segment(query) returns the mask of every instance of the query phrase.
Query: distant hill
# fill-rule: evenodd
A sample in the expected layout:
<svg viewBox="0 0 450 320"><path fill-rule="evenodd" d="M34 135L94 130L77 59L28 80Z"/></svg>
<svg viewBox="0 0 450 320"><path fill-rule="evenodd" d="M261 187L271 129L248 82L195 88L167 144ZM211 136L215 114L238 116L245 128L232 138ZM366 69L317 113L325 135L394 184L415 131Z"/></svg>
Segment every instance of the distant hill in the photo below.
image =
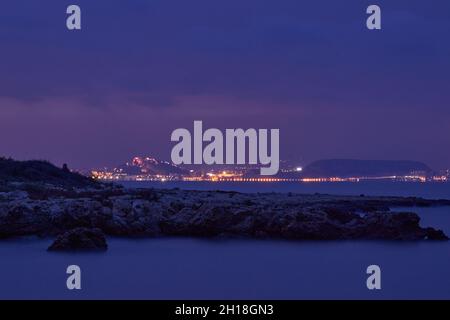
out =
<svg viewBox="0 0 450 320"><path fill-rule="evenodd" d="M65 167L64 169L59 168L48 162L35 160L29 161L17 161L12 159L0 158L0 182L43 183L63 187L81 187L98 186L98 183L94 180L76 173L71 172Z"/></svg>
<svg viewBox="0 0 450 320"><path fill-rule="evenodd" d="M186 170L174 165L169 162L156 159L152 157L134 157L131 162L129 162L118 167L116 170L131 175L164 175L179 174L183 174L187 172Z"/></svg>
<svg viewBox="0 0 450 320"><path fill-rule="evenodd" d="M429 174L432 172L431 168L422 162L410 161L371 160L336 159L331 159L329 160L322 160L316 161L305 167L302 173L302 177L340 177L344 178L349 177L370 177L397 176L408 175L415 171L420 171Z"/></svg>

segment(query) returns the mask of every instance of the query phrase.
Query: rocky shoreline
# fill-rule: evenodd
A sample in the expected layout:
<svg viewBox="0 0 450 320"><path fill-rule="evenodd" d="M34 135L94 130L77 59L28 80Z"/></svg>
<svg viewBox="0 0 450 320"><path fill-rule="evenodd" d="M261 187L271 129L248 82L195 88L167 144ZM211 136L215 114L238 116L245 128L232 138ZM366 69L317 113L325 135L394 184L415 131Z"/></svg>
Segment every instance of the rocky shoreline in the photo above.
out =
<svg viewBox="0 0 450 320"><path fill-rule="evenodd" d="M302 240L347 240L354 239L377 240L449 240L442 231L431 228L424 228L419 225L420 217L412 212L391 212L389 208L400 207L433 206L450 206L450 200L428 200L420 198L349 196L337 196L317 194L307 195L288 193L261 193L253 194L219 191L199 191L151 189L127 189L112 185L95 188L70 189L27 185L16 187L12 190L0 193L0 238L34 235L45 237L58 237L57 243L52 246L52 250L79 249L106 249L107 245L102 241L102 235L133 237L152 237L175 236L277 239Z"/></svg>

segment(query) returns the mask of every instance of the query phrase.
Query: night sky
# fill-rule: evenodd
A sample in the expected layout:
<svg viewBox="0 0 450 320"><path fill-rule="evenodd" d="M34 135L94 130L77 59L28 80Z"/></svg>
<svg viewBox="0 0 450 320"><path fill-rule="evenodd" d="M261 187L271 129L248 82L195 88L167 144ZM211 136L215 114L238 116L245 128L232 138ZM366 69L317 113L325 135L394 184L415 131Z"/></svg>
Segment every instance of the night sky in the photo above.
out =
<svg viewBox="0 0 450 320"><path fill-rule="evenodd" d="M424 161L435 169L450 167L450 0L421 1L251 0L72 0L10 0L0 4L0 154L20 159L46 159L59 164L67 162L70 167L81 168L120 164L135 155L150 155L169 160L171 147L170 134L176 128L192 128L194 120L202 120L205 127L230 128L280 128L281 159L299 160L303 164L322 158L403 159ZM66 6L77 3L82 9L82 31L66 30ZM366 7L376 3L382 8L382 31L369 31L366 27Z"/></svg>

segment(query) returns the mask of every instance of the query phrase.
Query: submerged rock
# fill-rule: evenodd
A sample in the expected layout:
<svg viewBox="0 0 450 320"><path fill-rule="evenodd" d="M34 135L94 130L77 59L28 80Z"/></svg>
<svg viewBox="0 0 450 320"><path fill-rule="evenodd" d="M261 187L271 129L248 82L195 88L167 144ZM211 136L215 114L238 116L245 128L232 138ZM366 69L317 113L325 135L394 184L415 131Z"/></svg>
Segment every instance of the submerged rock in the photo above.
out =
<svg viewBox="0 0 450 320"><path fill-rule="evenodd" d="M104 234L101 229L95 228L77 228L68 231L58 236L52 244L48 249L50 251L66 251L89 250L93 250L102 251L107 250L107 246L106 239Z"/></svg>

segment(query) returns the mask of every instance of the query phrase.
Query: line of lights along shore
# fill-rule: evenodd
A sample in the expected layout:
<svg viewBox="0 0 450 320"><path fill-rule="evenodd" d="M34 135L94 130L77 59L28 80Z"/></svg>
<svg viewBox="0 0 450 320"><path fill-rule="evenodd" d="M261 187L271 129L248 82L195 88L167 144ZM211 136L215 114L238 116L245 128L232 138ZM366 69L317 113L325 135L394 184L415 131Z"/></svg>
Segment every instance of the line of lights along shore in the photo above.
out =
<svg viewBox="0 0 450 320"><path fill-rule="evenodd" d="M223 170L206 170L204 168L196 170L192 169L183 169L182 173L156 174L148 172L143 168L138 174L130 174L121 168L94 170L88 172L92 178L105 181L158 181L162 182L169 181L195 181L218 182L318 182L356 182L376 180L395 181L403 181L426 182L432 181L437 182L445 182L450 181L450 170L444 170L435 175L429 176L426 172L414 171L407 175L375 176L343 177L309 177L305 176L299 177L271 177L254 175L248 177L248 171L256 168L239 167ZM166 161L162 161L149 157L144 158L136 157L126 166L132 166L140 168L146 162L158 165L163 165L180 168ZM292 166L280 169L281 174L302 174L303 168L299 166Z"/></svg>

